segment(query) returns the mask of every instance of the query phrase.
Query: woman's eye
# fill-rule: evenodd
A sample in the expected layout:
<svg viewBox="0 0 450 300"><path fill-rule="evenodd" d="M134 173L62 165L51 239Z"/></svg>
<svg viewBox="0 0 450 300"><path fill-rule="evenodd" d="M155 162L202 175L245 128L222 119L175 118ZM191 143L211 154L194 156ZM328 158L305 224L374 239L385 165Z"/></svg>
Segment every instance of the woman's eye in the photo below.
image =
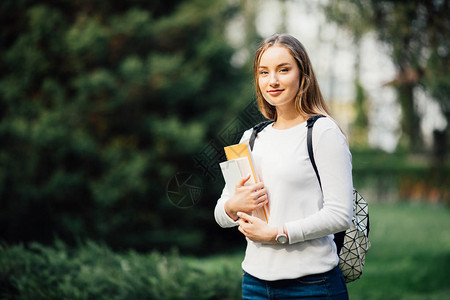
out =
<svg viewBox="0 0 450 300"><path fill-rule="evenodd" d="M279 71L281 72L286 72L290 71L286 68L284 68Z"/></svg>
<svg viewBox="0 0 450 300"><path fill-rule="evenodd" d="M269 73L266 71L260 71L260 74L262 75L266 75Z"/></svg>

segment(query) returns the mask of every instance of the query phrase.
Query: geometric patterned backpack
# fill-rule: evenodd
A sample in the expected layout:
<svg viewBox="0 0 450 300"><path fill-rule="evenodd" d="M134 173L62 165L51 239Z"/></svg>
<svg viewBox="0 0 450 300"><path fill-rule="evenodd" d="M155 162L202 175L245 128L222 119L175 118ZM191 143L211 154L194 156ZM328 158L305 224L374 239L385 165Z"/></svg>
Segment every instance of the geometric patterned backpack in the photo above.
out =
<svg viewBox="0 0 450 300"><path fill-rule="evenodd" d="M340 232L335 234L334 240L339 254L339 267L342 272L347 283L357 280L361 277L367 252L370 247L370 243L368 239L370 228L369 220L368 205L364 198L354 189L353 192L353 215L351 227L345 231ZM315 163L312 146L312 129L314 124L317 119L325 116L321 115L317 115L308 119L307 124L308 129L307 136L307 142L309 158L312 164L321 187L321 180ZM252 150L257 134L274 121L265 121L253 127L253 131L249 140L250 147Z"/></svg>
<svg viewBox="0 0 450 300"><path fill-rule="evenodd" d="M351 227L345 232L343 244L339 254L339 266L344 276L346 282L350 282L359 279L362 274L365 262L366 254L371 245L368 239L369 231L369 220L368 205L365 199L354 189L353 192L353 218Z"/></svg>
<svg viewBox="0 0 450 300"><path fill-rule="evenodd" d="M368 205L365 199L354 189L353 192L353 215L351 227L345 231L337 233L334 238L339 256L339 266L344 276L346 283L351 282L360 278L362 274L367 251L370 247L370 243L368 239L370 229ZM308 130L307 136L308 152L312 164L320 184L321 185L320 177L315 162L312 147L312 129L314 124L317 119L325 116L319 115L308 118L307 124Z"/></svg>

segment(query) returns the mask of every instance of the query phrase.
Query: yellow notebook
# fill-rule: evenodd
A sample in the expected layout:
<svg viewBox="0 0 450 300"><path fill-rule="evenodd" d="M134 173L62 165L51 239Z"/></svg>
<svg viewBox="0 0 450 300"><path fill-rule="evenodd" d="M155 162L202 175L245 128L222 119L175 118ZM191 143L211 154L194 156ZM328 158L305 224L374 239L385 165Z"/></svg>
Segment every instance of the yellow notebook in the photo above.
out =
<svg viewBox="0 0 450 300"><path fill-rule="evenodd" d="M227 159L227 160L231 160L246 157L250 163L251 171L251 178L246 183L250 184L261 182L258 176L256 171L254 161L251 152L250 147L248 143L241 143L243 144L238 144L225 147L224 149ZM253 211L253 215L259 218L268 223L269 213L269 205L267 204L260 209Z"/></svg>

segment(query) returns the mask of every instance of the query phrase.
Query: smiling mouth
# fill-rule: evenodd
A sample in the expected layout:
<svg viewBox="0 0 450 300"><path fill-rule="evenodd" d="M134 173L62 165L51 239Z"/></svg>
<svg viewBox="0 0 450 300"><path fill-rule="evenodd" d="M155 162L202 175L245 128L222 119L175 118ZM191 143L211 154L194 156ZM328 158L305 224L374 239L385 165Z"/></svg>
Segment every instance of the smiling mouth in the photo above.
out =
<svg viewBox="0 0 450 300"><path fill-rule="evenodd" d="M276 89L274 90L270 90L269 89L268 94L273 95L277 95L281 94L284 90L280 89Z"/></svg>

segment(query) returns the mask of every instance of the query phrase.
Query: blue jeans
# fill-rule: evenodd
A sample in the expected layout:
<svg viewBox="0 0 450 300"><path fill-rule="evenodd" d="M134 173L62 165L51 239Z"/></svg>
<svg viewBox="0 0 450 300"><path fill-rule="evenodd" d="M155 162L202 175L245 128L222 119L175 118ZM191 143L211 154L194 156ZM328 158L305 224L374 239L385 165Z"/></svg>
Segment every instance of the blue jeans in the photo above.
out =
<svg viewBox="0 0 450 300"><path fill-rule="evenodd" d="M242 292L244 300L281 299L331 299L335 300L348 299L348 294L346 285L342 274L338 266L333 269L325 273L310 275L294 279L267 281L259 279L245 272L244 273L242 284Z"/></svg>

